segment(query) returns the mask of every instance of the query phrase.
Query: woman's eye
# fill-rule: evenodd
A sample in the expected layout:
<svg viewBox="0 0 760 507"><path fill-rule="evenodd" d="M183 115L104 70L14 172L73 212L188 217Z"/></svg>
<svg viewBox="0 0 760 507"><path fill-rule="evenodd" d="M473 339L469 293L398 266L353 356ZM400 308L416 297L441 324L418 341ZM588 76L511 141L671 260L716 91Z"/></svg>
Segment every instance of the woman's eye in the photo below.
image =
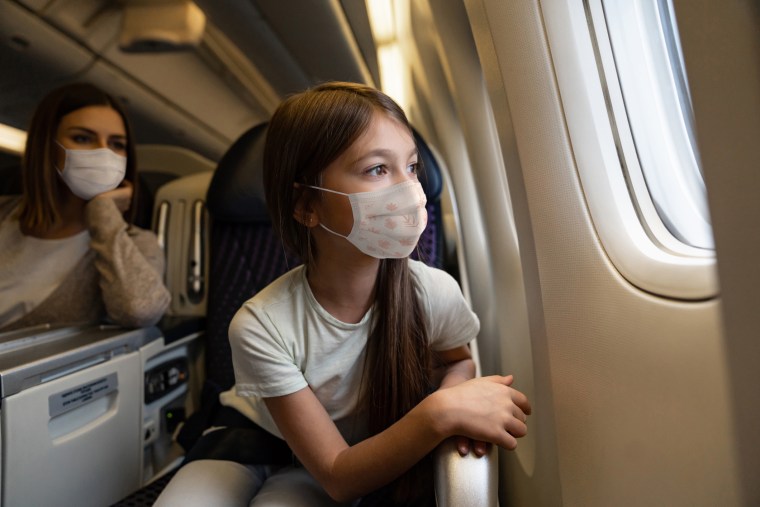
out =
<svg viewBox="0 0 760 507"><path fill-rule="evenodd" d="M91 136L90 136L86 134L75 134L71 136L71 140L77 144L88 144L92 141Z"/></svg>
<svg viewBox="0 0 760 507"><path fill-rule="evenodd" d="M119 152L125 152L127 148L127 142L122 140L119 140L115 141L110 141L109 146L112 151Z"/></svg>
<svg viewBox="0 0 760 507"><path fill-rule="evenodd" d="M418 172L419 163L418 162L414 162L416 163L413 163L408 166L407 167L408 172L413 174L417 174Z"/></svg>

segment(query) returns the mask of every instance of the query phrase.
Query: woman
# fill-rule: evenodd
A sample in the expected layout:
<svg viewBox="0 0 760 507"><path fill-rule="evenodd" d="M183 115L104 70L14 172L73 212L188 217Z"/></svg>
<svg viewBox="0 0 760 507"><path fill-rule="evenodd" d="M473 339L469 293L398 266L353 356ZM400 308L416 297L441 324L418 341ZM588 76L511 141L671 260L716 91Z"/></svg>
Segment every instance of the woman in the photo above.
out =
<svg viewBox="0 0 760 507"><path fill-rule="evenodd" d="M23 160L22 196L0 196L0 331L42 324L97 322L106 319L122 326L139 327L155 324L169 306L170 296L163 283L164 258L154 235L131 224L136 209L137 183L134 142L124 110L115 99L93 85L80 83L63 86L49 93L40 103L32 119Z"/></svg>

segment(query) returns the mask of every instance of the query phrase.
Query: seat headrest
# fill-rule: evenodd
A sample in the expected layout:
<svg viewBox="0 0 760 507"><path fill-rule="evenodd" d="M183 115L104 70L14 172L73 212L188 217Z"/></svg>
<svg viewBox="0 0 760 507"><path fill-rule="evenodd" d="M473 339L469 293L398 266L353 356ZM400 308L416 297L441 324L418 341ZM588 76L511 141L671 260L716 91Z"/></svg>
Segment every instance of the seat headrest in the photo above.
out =
<svg viewBox="0 0 760 507"><path fill-rule="evenodd" d="M219 162L209 185L207 196L207 207L212 217L217 220L240 223L269 221L270 217L267 210L263 182L263 154L266 136L267 124L262 123L246 131L228 150Z"/></svg>
<svg viewBox="0 0 760 507"><path fill-rule="evenodd" d="M440 167L432 151L417 131L413 129L414 136L417 146L423 169L419 176L420 182L426 195L428 202L435 202L439 199L442 192L443 182Z"/></svg>
<svg viewBox="0 0 760 507"><path fill-rule="evenodd" d="M220 161L210 183L207 195L207 204L209 212L214 219L230 222L244 223L249 222L265 222L270 220L267 210L263 185L263 154L268 124L262 123L246 131L229 149ZM419 177L429 203L439 200L443 183L440 168L430 148L415 130L414 135L424 170Z"/></svg>

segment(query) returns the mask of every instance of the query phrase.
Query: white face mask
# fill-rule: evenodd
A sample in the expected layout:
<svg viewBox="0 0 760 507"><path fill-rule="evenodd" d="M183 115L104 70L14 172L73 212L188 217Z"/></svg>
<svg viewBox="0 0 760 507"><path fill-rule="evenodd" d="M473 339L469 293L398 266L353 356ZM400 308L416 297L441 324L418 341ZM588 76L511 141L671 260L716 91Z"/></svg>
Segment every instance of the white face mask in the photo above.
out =
<svg viewBox="0 0 760 507"><path fill-rule="evenodd" d="M117 154L107 148L102 148L91 150L81 150L67 149L58 143L65 152L65 161L63 170L58 169L59 175L75 195L85 200L89 200L102 193L115 189L123 181L126 170L127 158Z"/></svg>
<svg viewBox="0 0 760 507"><path fill-rule="evenodd" d="M331 230L320 222L320 226L329 232L346 239L364 253L376 258L404 258L411 254L427 224L426 197L419 181L409 180L381 190L348 194L314 186L304 185L311 188L347 196L351 203L354 222L352 229L347 237Z"/></svg>

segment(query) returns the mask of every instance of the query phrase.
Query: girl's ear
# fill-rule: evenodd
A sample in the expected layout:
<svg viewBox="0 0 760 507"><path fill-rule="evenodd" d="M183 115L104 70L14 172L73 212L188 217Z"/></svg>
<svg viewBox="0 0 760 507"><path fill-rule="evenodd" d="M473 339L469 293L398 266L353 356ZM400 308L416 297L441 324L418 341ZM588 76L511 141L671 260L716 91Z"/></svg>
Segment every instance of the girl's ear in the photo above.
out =
<svg viewBox="0 0 760 507"><path fill-rule="evenodd" d="M301 224L308 228L314 227L319 224L318 219L316 214L312 212L300 212L296 210L293 215L294 219Z"/></svg>
<svg viewBox="0 0 760 507"><path fill-rule="evenodd" d="M308 228L316 227L319 223L319 218L313 209L307 192L303 192L298 199L294 210L293 217L296 221Z"/></svg>

